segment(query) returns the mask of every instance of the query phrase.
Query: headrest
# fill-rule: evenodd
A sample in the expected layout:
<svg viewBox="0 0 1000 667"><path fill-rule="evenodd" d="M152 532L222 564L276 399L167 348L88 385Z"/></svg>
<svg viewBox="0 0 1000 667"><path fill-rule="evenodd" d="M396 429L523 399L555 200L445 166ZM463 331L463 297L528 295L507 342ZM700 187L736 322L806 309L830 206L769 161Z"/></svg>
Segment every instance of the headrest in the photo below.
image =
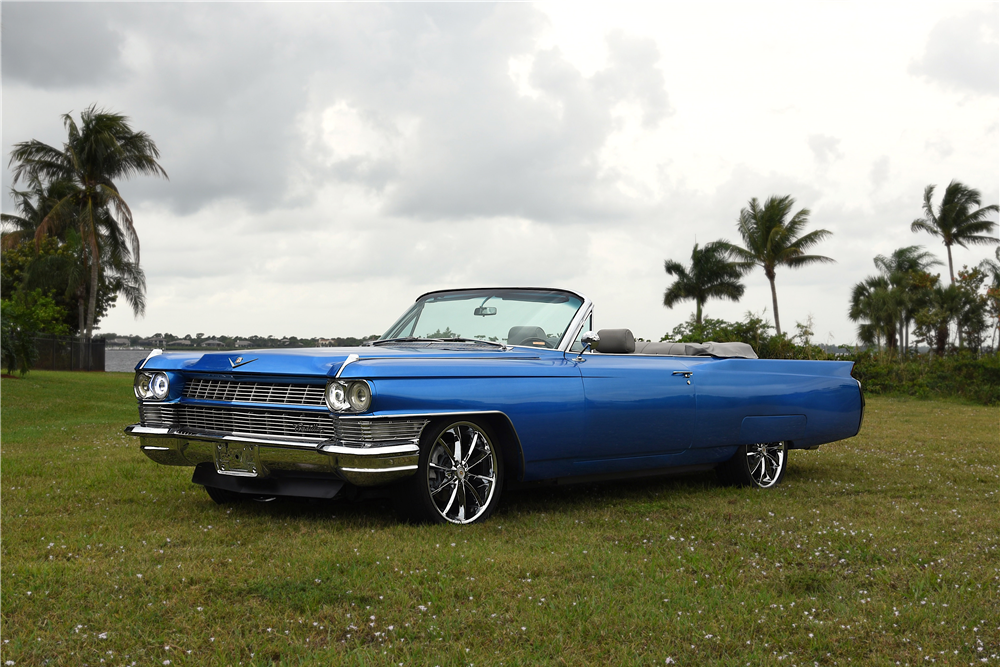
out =
<svg viewBox="0 0 1000 667"><path fill-rule="evenodd" d="M510 328L507 339L507 345L522 345L527 339L538 339L547 340L545 332L541 327L533 326L515 326Z"/></svg>
<svg viewBox="0 0 1000 667"><path fill-rule="evenodd" d="M597 332L600 339L595 348L597 352L606 353L630 354L635 352L635 340L632 332L628 329L602 329Z"/></svg>

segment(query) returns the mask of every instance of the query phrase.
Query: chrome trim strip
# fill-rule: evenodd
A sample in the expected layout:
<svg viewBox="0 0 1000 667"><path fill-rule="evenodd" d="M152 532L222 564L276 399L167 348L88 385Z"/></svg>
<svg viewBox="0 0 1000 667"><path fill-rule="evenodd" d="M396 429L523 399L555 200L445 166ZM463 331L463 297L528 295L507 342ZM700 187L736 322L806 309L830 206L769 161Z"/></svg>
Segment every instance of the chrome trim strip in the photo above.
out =
<svg viewBox="0 0 1000 667"><path fill-rule="evenodd" d="M358 361L361 359L360 355L351 352L345 360L336 374L334 378L340 378L342 373L346 367L350 364Z"/></svg>
<svg viewBox="0 0 1000 667"><path fill-rule="evenodd" d="M416 465L410 465L408 466L403 466L387 468L359 468L341 467L340 470L344 472L353 473L387 473L413 471L417 470L418 466Z"/></svg>
<svg viewBox="0 0 1000 667"><path fill-rule="evenodd" d="M139 369L143 369L148 361L152 358L156 356L162 355L163 350L158 348L153 348L149 353L143 361L139 367Z"/></svg>
<svg viewBox="0 0 1000 667"><path fill-rule="evenodd" d="M330 444L321 445L316 448L320 452L329 454L344 455L378 456L387 455L410 455L419 453L419 448L417 444L403 444L384 446L380 446L374 445L370 447L353 447L330 443Z"/></svg>
<svg viewBox="0 0 1000 667"><path fill-rule="evenodd" d="M310 442L286 440L277 440L261 438L250 435L218 435L203 433L193 430L187 430L183 428L163 428L147 427L137 424L126 426L125 433L130 435L165 438L174 438L212 442L241 442L276 447L298 449L313 451L326 439L315 439Z"/></svg>
<svg viewBox="0 0 1000 667"><path fill-rule="evenodd" d="M479 411L459 410L453 410L451 411L438 412L389 414L381 415L341 415L340 420L381 419L401 419L425 417L432 417L456 415L471 415L494 414L502 415L509 420L509 418L504 412L497 410L483 410Z"/></svg>
<svg viewBox="0 0 1000 667"><path fill-rule="evenodd" d="M164 451L168 451L171 449L168 447L163 447L147 445L141 445L141 449L145 450Z"/></svg>

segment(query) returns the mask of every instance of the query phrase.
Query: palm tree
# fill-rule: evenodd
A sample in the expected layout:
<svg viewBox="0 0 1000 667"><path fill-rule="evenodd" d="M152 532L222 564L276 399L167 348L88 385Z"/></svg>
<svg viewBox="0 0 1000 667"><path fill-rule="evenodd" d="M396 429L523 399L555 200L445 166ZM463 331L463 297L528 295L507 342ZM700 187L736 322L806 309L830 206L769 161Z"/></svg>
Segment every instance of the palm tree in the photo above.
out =
<svg viewBox="0 0 1000 667"><path fill-rule="evenodd" d="M71 192L55 203L36 229L36 238L57 233L69 219L77 231L82 244L84 264L89 274L89 286L85 336L92 338L102 266L104 262L118 263L110 272L124 270L128 263L139 269L139 243L131 212L114 181L142 174L168 177L158 162L159 152L155 144L146 133L132 130L127 117L90 106L82 112L79 126L68 113L62 117L69 137L61 150L35 140L15 144L10 160L14 183L21 179L50 183L64 181L75 186ZM135 283L135 270L126 270L133 279L133 285L144 291L144 282ZM135 308L140 302L126 295L137 315L142 312Z"/></svg>
<svg viewBox="0 0 1000 667"><path fill-rule="evenodd" d="M746 270L744 266L731 260L732 252L724 241L717 241L706 244L701 250L697 243L693 246L690 269L673 260L666 260L664 266L666 273L677 278L664 294L663 306L671 308L680 301L692 299L696 302L696 323L700 327L702 323L703 305L710 297L738 301L744 295L745 287L739 280Z"/></svg>
<svg viewBox="0 0 1000 667"><path fill-rule="evenodd" d="M761 206L757 198L752 198L746 207L741 210L737 225L745 247L726 244L743 266L760 266L769 280L771 290L776 332L781 336L781 330L775 284L775 270L780 265L796 268L816 263L835 262L830 257L806 254L806 250L831 235L829 231L821 229L800 236L806 225L810 214L809 209L802 209L788 217L796 201L789 195L781 197L771 196Z"/></svg>
<svg viewBox="0 0 1000 667"><path fill-rule="evenodd" d="M966 249L970 245L998 244L998 239L990 234L998 225L987 219L988 214L999 211L996 204L979 208L981 204L981 195L979 191L954 180L947 187L936 212L932 200L936 185L929 185L925 188L923 206L925 216L914 220L911 225L911 232L924 231L941 238L947 250L949 270L951 283L955 284L955 278L951 248L954 243Z"/></svg>
<svg viewBox="0 0 1000 667"><path fill-rule="evenodd" d="M884 341L886 349L890 351L895 350L897 345L897 324L900 308L898 293L893 290L888 278L882 275L870 277L855 285L852 291L849 318L855 322L861 322L858 327L858 337L863 344L874 345L881 349Z"/></svg>
<svg viewBox="0 0 1000 667"><path fill-rule="evenodd" d="M931 253L916 245L896 249L890 256L879 255L874 258L874 264L887 280L899 306L897 320L899 340L904 351L909 349L909 332L915 310L920 306L922 296L921 290L916 289L915 280L925 273L933 266L942 264Z"/></svg>

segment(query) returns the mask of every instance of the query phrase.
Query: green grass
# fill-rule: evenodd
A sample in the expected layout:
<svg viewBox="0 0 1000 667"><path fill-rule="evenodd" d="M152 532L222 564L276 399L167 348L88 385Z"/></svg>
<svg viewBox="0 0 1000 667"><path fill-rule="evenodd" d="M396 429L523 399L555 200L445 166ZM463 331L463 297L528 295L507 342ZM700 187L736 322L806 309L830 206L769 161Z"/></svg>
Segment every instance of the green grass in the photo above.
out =
<svg viewBox="0 0 1000 667"><path fill-rule="evenodd" d="M2 381L2 566L0 663L20 665L383 665L665 664L710 665L985 664L1000 663L999 409L910 399L871 398L861 435L811 452L793 452L785 484L768 492L719 487L711 474L639 482L536 489L509 493L496 517L477 527L420 527L398 524L387 504L279 502L218 507L190 479L191 469L160 467L144 457L121 429L137 417L128 374L35 373Z"/></svg>

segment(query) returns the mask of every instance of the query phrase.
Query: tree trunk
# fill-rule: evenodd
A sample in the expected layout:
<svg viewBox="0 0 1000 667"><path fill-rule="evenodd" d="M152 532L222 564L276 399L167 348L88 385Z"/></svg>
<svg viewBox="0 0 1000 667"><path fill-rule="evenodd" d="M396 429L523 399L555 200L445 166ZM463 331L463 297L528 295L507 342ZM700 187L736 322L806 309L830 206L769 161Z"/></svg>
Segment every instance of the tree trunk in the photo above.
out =
<svg viewBox="0 0 1000 667"><path fill-rule="evenodd" d="M85 331L86 323L85 315L86 311L85 306L86 294L82 285L77 290L78 316L78 329L79 335L83 335Z"/></svg>
<svg viewBox="0 0 1000 667"><path fill-rule="evenodd" d="M696 299L696 323L699 328L702 324L702 302Z"/></svg>
<svg viewBox="0 0 1000 667"><path fill-rule="evenodd" d="M772 301L775 324L776 333L780 336L782 332L781 330L779 317L778 306L775 283L775 278L773 271L767 275L770 285L772 297Z"/></svg>
<svg viewBox="0 0 1000 667"><path fill-rule="evenodd" d="M96 302L99 279L99 268L96 256L92 257L91 266L91 273L90 288L87 317L86 330L86 340L89 342L92 338L96 308Z"/></svg>

